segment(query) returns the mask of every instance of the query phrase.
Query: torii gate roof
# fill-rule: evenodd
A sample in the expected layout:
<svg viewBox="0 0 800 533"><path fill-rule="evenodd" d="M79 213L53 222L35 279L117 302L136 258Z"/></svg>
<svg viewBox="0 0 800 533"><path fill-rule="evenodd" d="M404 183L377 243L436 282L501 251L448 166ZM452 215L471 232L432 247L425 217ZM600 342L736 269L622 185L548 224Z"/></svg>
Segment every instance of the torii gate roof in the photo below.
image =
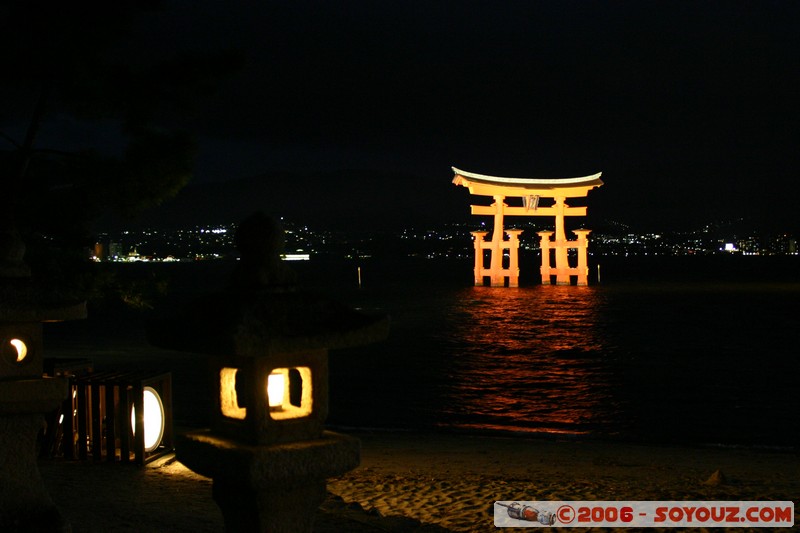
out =
<svg viewBox="0 0 800 533"><path fill-rule="evenodd" d="M602 185L601 172L589 176L570 178L555 178L551 179L496 177L468 172L452 167L455 175L452 183L469 188L471 194L490 196L520 196L537 195L545 197L580 197L587 196L589 190Z"/></svg>

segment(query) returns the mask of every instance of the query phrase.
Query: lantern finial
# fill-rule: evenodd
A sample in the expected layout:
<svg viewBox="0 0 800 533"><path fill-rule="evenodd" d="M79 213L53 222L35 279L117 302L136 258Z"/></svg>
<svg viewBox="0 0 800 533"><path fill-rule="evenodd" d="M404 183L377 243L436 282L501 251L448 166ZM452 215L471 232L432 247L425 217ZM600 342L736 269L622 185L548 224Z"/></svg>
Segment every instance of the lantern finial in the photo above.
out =
<svg viewBox="0 0 800 533"><path fill-rule="evenodd" d="M259 211L245 218L238 226L235 237L235 245L240 254L240 262L233 275L232 284L235 289L250 289L260 287L268 287L292 285L296 280L294 272L289 269L281 259L281 255L285 245L284 231L278 222L263 212Z"/></svg>
<svg viewBox="0 0 800 533"><path fill-rule="evenodd" d="M15 227L7 227L5 228L0 228L0 277L5 278L9 278L30 277L30 269L25 263L23 259L26 249L25 244Z"/></svg>

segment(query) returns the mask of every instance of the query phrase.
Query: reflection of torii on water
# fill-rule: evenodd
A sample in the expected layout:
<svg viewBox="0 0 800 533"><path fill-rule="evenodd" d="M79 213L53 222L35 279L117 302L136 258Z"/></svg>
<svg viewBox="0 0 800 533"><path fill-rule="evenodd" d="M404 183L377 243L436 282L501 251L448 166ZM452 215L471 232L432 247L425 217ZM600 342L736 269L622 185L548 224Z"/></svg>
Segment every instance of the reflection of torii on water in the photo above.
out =
<svg viewBox="0 0 800 533"><path fill-rule="evenodd" d="M489 277L491 287L504 286L507 277L510 288L518 286L519 269L518 264L519 236L523 230L510 229L504 230L503 216L555 216L555 231L538 232L542 251L541 276L542 284L551 284L551 276L556 276L556 285L569 285L571 276L577 276L577 285L588 285L587 249L589 229L573 230L578 239L574 241L568 241L565 233L564 216L586 216L586 207L569 207L565 202L566 198L586 197L590 190L603 184L600 173L585 177L550 179L507 178L482 175L463 171L453 167L454 175L453 183L468 188L471 194L494 197L494 203L489 206L471 205L472 215L494 215L494 225L491 241L484 240L488 232L474 231L475 261L474 271L475 285L484 285L484 277ZM569 267L568 252L570 248L577 249L577 267ZM521 207L509 206L504 201L506 197L521 197L522 203ZM543 207L539 205L540 198L552 198L554 202L552 206ZM483 250L490 250L490 264L488 268L484 265ZM508 250L508 267L503 267L503 250ZM551 266L551 249L555 258L555 266ZM504 234L508 234L509 239L504 241Z"/></svg>

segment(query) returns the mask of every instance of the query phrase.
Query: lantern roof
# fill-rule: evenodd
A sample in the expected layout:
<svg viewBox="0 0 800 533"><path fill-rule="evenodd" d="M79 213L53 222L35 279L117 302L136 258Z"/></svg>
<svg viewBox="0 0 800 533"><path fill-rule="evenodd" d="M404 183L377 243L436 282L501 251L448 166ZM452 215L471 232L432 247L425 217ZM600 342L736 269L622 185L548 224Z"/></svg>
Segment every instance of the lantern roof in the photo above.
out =
<svg viewBox="0 0 800 533"><path fill-rule="evenodd" d="M34 283L28 278L7 278L0 281L0 322L44 322L83 319L87 316L86 302L82 301L70 294L60 294L51 288Z"/></svg>
<svg viewBox="0 0 800 533"><path fill-rule="evenodd" d="M13 224L3 226L0 222L0 322L37 322L69 320L86 318L87 314L86 303L72 291L59 287L38 282L31 277L30 269L23 260L25 252L25 244Z"/></svg>
<svg viewBox="0 0 800 533"><path fill-rule="evenodd" d="M368 315L320 295L296 290L278 289L245 293L233 290L210 294L195 301L170 317L152 321L148 328L148 340L153 344L164 348L209 355L234 355L250 357L268 356L272 354L317 349L338 349L366 344L384 339L388 335L389 321L387 315Z"/></svg>
<svg viewBox="0 0 800 533"><path fill-rule="evenodd" d="M302 291L296 286L293 273L289 271L279 258L283 242L283 231L271 218L260 212L245 219L237 229L235 241L241 255L228 290L206 295L168 317L153 321L147 330L151 344L171 349L213 355L266 356L277 353L328 348L335 349L356 346L385 339L388 334L389 320L386 315L368 315L316 293Z"/></svg>
<svg viewBox="0 0 800 533"><path fill-rule="evenodd" d="M562 196L567 197L586 196L590 190L604 184L600 178L601 172L589 176L566 178L522 178L490 176L464 171L452 166L454 174L453 184L468 187L472 194L494 196L492 195L514 196L537 195L549 197Z"/></svg>

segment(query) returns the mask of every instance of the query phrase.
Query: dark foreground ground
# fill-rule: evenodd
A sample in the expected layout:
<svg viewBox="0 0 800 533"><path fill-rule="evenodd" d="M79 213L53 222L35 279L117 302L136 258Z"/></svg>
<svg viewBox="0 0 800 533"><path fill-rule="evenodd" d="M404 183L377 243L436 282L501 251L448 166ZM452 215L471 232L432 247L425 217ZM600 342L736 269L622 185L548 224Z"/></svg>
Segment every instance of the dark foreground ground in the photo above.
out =
<svg viewBox="0 0 800 533"><path fill-rule="evenodd" d="M746 449L669 447L567 440L482 437L435 433L391 433L353 432L362 441L362 464L354 471L328 481L329 498L316 512L315 531L324 533L411 532L495 532L491 507L495 500L542 501L569 500L601 501L640 500L704 501L791 501L800 493L800 461L795 453ZM46 487L76 533L222 532L222 516L211 497L211 481L194 473L172 458L143 467L102 463L43 460L40 466ZM725 528L708 529L717 533Z"/></svg>

